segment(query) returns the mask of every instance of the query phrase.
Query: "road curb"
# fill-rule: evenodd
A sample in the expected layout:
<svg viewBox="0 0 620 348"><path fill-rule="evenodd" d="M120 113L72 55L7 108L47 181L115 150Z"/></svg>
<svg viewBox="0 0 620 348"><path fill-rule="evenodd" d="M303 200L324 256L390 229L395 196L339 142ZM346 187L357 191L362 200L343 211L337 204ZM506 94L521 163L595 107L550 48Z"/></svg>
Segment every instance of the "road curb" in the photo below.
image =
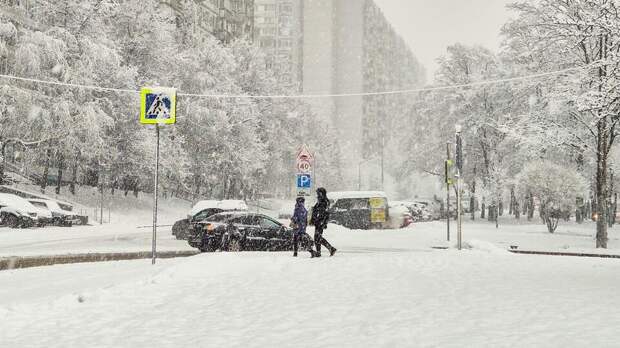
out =
<svg viewBox="0 0 620 348"><path fill-rule="evenodd" d="M59 264L99 262L144 259L152 258L151 252L126 252L124 253L97 253L75 254L36 256L10 257L0 258L0 271L5 270L44 266ZM196 251L166 251L157 253L157 257L164 259L168 258L185 257L193 256L200 253Z"/></svg>
<svg viewBox="0 0 620 348"><path fill-rule="evenodd" d="M517 254L540 255L563 256L581 257L598 258L609 258L620 259L620 255L604 254L581 253L561 252L536 251L519 250L508 250L509 252Z"/></svg>

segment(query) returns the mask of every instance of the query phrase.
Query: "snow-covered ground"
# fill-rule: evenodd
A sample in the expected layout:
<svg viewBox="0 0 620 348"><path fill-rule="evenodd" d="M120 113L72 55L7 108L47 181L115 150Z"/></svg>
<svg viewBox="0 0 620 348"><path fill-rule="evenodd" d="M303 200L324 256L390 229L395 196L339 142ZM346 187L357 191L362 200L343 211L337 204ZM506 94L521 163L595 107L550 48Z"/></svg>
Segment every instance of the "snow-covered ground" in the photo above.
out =
<svg viewBox="0 0 620 348"><path fill-rule="evenodd" d="M212 346L240 347L291 346L307 347L428 346L479 347L484 346L618 347L619 306L620 262L614 259L515 255L505 251L506 246L516 242L521 248L538 246L542 249L591 248L593 225L564 225L554 236L546 233L542 225L500 226L499 230L485 223L465 224L465 250L433 250L431 246L442 245L446 225L436 222L417 225L410 229L385 231L351 231L331 225L325 235L340 250L333 258L310 259L305 254L295 259L288 253L213 253L171 260L161 260L153 267L148 260L62 265L0 272L0 340L2 347L167 347ZM124 244L99 239L91 245L125 248ZM611 230L611 251L618 247L618 230ZM133 237L147 239L149 231L131 233ZM82 240L82 247L88 249L91 242Z"/></svg>

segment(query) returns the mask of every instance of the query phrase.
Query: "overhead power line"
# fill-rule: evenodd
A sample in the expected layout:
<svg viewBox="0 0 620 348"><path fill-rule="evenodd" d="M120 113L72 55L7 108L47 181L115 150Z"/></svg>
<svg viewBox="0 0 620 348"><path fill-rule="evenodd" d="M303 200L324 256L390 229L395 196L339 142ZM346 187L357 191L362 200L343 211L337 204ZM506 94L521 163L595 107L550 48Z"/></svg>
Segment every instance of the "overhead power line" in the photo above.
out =
<svg viewBox="0 0 620 348"><path fill-rule="evenodd" d="M394 95L410 94L422 92L459 89L463 88L506 83L536 79L549 76L558 75L586 68L587 66L575 67L548 72L527 75L515 77L490 80L460 84L397 90L373 92L348 93L334 94L313 94L291 95L265 95L223 94L200 94L177 92L178 96L201 98L226 99L299 99L336 98L371 96ZM25 82L39 84L53 85L62 87L106 91L118 93L140 93L139 90L119 88L105 87L93 85L77 84L45 80L9 75L0 74L0 78Z"/></svg>

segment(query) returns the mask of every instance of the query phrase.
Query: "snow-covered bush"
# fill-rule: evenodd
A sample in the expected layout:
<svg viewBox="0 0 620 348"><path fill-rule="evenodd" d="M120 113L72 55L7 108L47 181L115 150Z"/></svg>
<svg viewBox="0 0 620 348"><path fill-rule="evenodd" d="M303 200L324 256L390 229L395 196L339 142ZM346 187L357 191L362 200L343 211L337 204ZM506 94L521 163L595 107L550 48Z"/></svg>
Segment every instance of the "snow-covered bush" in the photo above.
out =
<svg viewBox="0 0 620 348"><path fill-rule="evenodd" d="M553 233L557 227L558 222L563 213L570 212L574 207L576 201L576 197L582 193L586 187L586 183L584 179L576 170L564 167L550 162L538 161L526 165L522 172L516 177L517 185L517 191L521 198L531 194L540 201L540 214L542 218L547 226L549 232Z"/></svg>

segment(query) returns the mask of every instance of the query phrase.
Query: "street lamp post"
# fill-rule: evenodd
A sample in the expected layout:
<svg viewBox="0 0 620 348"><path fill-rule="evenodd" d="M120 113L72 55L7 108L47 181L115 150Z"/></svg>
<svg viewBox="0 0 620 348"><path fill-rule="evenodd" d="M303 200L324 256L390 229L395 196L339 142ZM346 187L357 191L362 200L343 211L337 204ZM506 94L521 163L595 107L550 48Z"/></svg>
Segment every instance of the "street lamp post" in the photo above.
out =
<svg viewBox="0 0 620 348"><path fill-rule="evenodd" d="M461 174L463 162L462 146L461 131L462 130L461 126L457 124L455 127L456 139L455 160L456 158L456 172L457 204L457 241L458 249L461 250L462 248L462 205L461 178Z"/></svg>

